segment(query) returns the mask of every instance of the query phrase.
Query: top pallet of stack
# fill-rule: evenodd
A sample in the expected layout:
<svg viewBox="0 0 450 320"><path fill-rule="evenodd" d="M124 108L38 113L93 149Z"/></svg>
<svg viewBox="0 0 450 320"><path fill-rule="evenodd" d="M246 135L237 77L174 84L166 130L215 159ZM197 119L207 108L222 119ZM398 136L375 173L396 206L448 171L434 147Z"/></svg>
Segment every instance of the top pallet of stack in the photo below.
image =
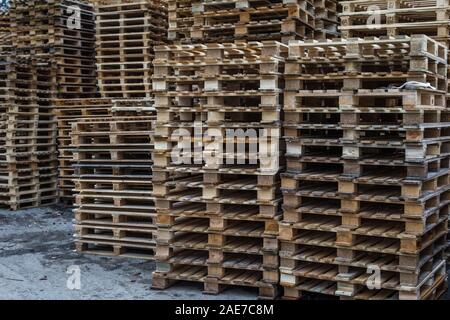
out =
<svg viewBox="0 0 450 320"><path fill-rule="evenodd" d="M83 41L94 42L94 37L93 32L94 22L93 9L92 5L85 1L81 0L65 0L49 1L35 0L24 4L19 1L12 2L10 13L12 30L15 36L14 45L21 50L30 49L30 45L34 47L35 52L44 52L45 48L52 49L47 47L53 45L75 45L73 44L68 44L66 39L72 38L78 38ZM73 16L75 8L79 9L81 27L71 26L68 20ZM36 51L39 46L41 51ZM85 42L83 46L89 46ZM81 47L82 43L77 45Z"/></svg>
<svg viewBox="0 0 450 320"><path fill-rule="evenodd" d="M336 0L273 0L269 1L253 0L195 0L193 1L169 1L169 39L177 44L232 42L236 40L257 41L267 41L272 40L287 43L291 40L318 39L329 38L338 36L338 19L337 14L339 5Z"/></svg>
<svg viewBox="0 0 450 320"><path fill-rule="evenodd" d="M399 87L407 81L417 81L430 84L443 93L447 91L446 71L448 49L442 44L424 35L415 35L410 37L406 36L388 37L376 37L341 39L333 41L320 41L292 42L290 48L290 57L286 63L286 69L287 89L295 84L290 81L292 77L301 83L295 83L296 87L301 84L303 90L321 90L366 89L370 90L379 89L388 89L387 85L395 83Z"/></svg>
<svg viewBox="0 0 450 320"><path fill-rule="evenodd" d="M440 38L449 38L450 21L449 18L450 6L448 0L413 1L409 0L355 0L351 1L341 1L343 11L340 15L341 21L340 29L343 37L352 37L375 36L386 35L391 36L400 35L423 34L433 37Z"/></svg>
<svg viewBox="0 0 450 320"><path fill-rule="evenodd" d="M313 1L307 0L294 0L272 1L268 3L257 1L206 1L193 2L192 9L194 16L194 25L192 29L191 36L193 41L210 42L215 42L232 41L236 39L243 39L251 41L274 40L286 42L290 40L299 39L312 38L315 25L315 14Z"/></svg>

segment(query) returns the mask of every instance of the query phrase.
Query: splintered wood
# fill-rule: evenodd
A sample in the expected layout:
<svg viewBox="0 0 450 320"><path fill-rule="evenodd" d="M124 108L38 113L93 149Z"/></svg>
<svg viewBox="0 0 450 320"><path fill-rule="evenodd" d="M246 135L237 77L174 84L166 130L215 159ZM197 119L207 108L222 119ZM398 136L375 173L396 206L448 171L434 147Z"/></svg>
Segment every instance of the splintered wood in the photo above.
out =
<svg viewBox="0 0 450 320"><path fill-rule="evenodd" d="M155 111L150 102L142 100L113 101L113 117L83 118L72 124L73 157L75 164L75 191L76 247L79 252L111 256L146 259L153 259L156 242L156 218L153 195L152 176L153 132L154 134Z"/></svg>
<svg viewBox="0 0 450 320"><path fill-rule="evenodd" d="M280 214L279 172L283 165L279 150L281 150L280 94L282 90L281 71L288 48L276 41L226 44L159 46L155 51L153 86L157 111L153 180L156 203L158 232L157 241L157 269L153 276L152 288L163 289L178 281L192 281L204 283L205 293L217 294L227 285L258 287L260 297L273 298L277 296L278 273L278 222Z"/></svg>
<svg viewBox="0 0 450 320"><path fill-rule="evenodd" d="M337 296L343 299L428 299L440 297L446 285L446 262L443 255L445 250L450 197L449 183L450 123L445 99L446 89L447 47L423 35L408 37L354 39L316 42L318 41L291 43L285 71L285 135L287 146L287 172L282 175L283 207L284 211L280 229L281 284L286 298L298 298L308 292ZM433 87L420 89L402 89L397 87L407 81L429 82ZM377 277L370 277L376 271Z"/></svg>

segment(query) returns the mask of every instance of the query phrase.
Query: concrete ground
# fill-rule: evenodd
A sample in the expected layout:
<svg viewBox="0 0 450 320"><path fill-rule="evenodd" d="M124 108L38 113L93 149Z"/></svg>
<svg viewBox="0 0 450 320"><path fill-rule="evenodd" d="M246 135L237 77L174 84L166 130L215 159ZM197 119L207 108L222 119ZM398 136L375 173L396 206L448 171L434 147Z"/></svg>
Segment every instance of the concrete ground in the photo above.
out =
<svg viewBox="0 0 450 320"><path fill-rule="evenodd" d="M25 210L16 212L0 210L0 299L55 299L59 300L82 299L88 300L105 299L136 299L163 300L186 299L190 300L205 299L255 299L257 295L257 290L241 288L229 288L220 296L202 295L202 284L188 284L176 285L165 291L150 290L151 274L155 267L154 262L120 258L113 258L75 253L73 242L72 211L68 208L60 207ZM67 272L72 265L78 267L81 272L81 290L68 290L67 281L70 276ZM444 299L450 299L450 295L448 291Z"/></svg>
<svg viewBox="0 0 450 320"><path fill-rule="evenodd" d="M177 285L165 291L150 290L151 274L155 267L153 262L120 258L113 258L81 254L74 252L72 222L73 216L71 210L67 208L58 207L26 210L15 212L0 210L0 299L56 299L60 300L83 299L87 300L104 299L147 299L151 300L164 299L186 299L191 300L204 299L256 299L257 292L251 289L232 288L227 290L220 296L202 295L202 285L194 284ZM67 286L67 281L70 276L66 271L72 266L78 266L81 273L81 290L70 290Z"/></svg>

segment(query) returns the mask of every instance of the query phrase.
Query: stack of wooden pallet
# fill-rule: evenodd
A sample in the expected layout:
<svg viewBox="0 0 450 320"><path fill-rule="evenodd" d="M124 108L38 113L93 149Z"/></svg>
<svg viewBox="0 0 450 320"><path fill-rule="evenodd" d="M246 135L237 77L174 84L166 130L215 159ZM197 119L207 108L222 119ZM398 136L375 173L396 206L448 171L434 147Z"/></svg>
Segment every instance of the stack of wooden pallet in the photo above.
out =
<svg viewBox="0 0 450 320"><path fill-rule="evenodd" d="M311 292L355 299L421 299L438 298L446 286L446 273L444 253L450 199L449 182L450 128L445 99L446 87L447 48L424 35L293 43L286 63L285 132L287 144L287 171L282 178L282 188L284 196L284 213L280 228L281 283L286 298L298 298L304 293ZM432 84L430 88L401 87L407 81Z"/></svg>
<svg viewBox="0 0 450 320"><path fill-rule="evenodd" d="M31 1L12 1L9 13L11 24L12 51L25 57L32 56L51 61L56 67L57 76L54 80L56 85L56 96L61 99L84 98L95 98L97 94L97 85L95 65L95 22L93 5L83 0L35 0ZM67 176L67 161L62 158L67 158L65 146L61 150L61 170L63 174L59 180L59 187L63 195L67 194L69 186ZM64 143L70 134L63 126L60 131L59 142ZM79 103L75 101L71 103L66 101L67 105ZM65 121L63 116L60 121Z"/></svg>
<svg viewBox="0 0 450 320"><path fill-rule="evenodd" d="M153 134L155 118L154 109L148 102L141 100L127 100L125 101L114 101L112 117L81 119L74 123L72 129L76 177L75 181L76 189L76 246L78 251L86 253L126 257L150 259L154 257L156 228L154 223L155 215L152 181L152 172Z"/></svg>
<svg viewBox="0 0 450 320"><path fill-rule="evenodd" d="M340 15L342 23L341 29L343 37L388 35L390 36L399 35L425 34L441 42L449 47L450 45L450 1L446 0L415 1L405 0L389 0L367 1L342 1L343 12ZM450 106L450 81L447 91L447 106ZM448 254L450 257L450 234L448 235L449 245ZM449 64L448 77L450 77L450 66Z"/></svg>
<svg viewBox="0 0 450 320"><path fill-rule="evenodd" d="M48 61L35 58L20 57L10 53L0 57L1 62L0 75L1 104L0 131L0 204L8 207L13 210L37 206L52 204L56 202L57 175L56 164L56 126L51 108L51 100L55 92L54 88L56 72Z"/></svg>
<svg viewBox="0 0 450 320"><path fill-rule="evenodd" d="M194 18L192 8L192 0L169 0L168 3L168 40L178 43L186 42L189 43L191 42L191 29L194 23Z"/></svg>
<svg viewBox="0 0 450 320"><path fill-rule="evenodd" d="M265 2L254 0L243 1L229 0L197 0L195 1L169 1L169 40L173 41L178 44L201 43L213 43L232 42L237 39L252 41L274 40L286 43L290 40L332 38L338 36L338 18L339 4L337 0L273 0Z"/></svg>
<svg viewBox="0 0 450 320"><path fill-rule="evenodd" d="M314 39L326 39L335 37L339 37L338 27L340 23L339 22L338 14L340 11L340 5L337 0L314 0L315 20L315 24Z"/></svg>
<svg viewBox="0 0 450 320"><path fill-rule="evenodd" d="M282 41L286 43L290 40L299 39L312 38L315 26L315 17L314 2L309 0L283 0L271 1L262 6L260 1L237 1L233 0L225 1L214 1L206 0L193 3L192 8L194 15L194 25L192 29L191 36L192 40L200 43L232 41L235 39L256 40L273 40Z"/></svg>
<svg viewBox="0 0 450 320"><path fill-rule="evenodd" d="M95 69L95 26L93 6L86 1L82 0L35 0L31 1L13 1L10 9L11 26L14 47L19 53L51 59L57 64L57 90L59 98L90 98L96 95L97 89Z"/></svg>
<svg viewBox="0 0 450 320"><path fill-rule="evenodd" d="M13 37L11 33L9 32L1 32L0 30L0 55L5 55L12 54L13 50L12 41L13 41Z"/></svg>
<svg viewBox="0 0 450 320"><path fill-rule="evenodd" d="M135 0L131 1L117 0L112 1L100 0L95 2L97 33L97 58L98 80L102 96L110 98L151 98L151 84L153 52L153 46L166 43L167 34L167 10L165 1L155 0Z"/></svg>
<svg viewBox="0 0 450 320"><path fill-rule="evenodd" d="M353 0L351 1L341 1L342 11L340 15L341 23L340 29L343 37L359 37L381 35L395 36L400 35L425 34L430 36L447 38L449 36L450 22L449 16L450 12L450 5L449 0L430 0L426 1L406 0Z"/></svg>
<svg viewBox="0 0 450 320"><path fill-rule="evenodd" d="M72 124L78 120L91 119L98 117L107 117L112 115L112 101L109 99L88 99L59 99L55 101L54 112L56 118L58 129L58 150L59 172L59 186L58 191L60 200L66 203L71 203L73 199L73 191L75 187L73 180L75 177L74 170L73 147L71 142L72 134Z"/></svg>
<svg viewBox="0 0 450 320"><path fill-rule="evenodd" d="M9 7L5 7L5 8L0 7L0 34L10 33L11 31L10 16L9 11Z"/></svg>
<svg viewBox="0 0 450 320"><path fill-rule="evenodd" d="M281 130L280 120L282 83L281 79L284 57L287 53L287 47L277 41L238 43L229 44L189 45L162 46L156 48L155 53L153 86L157 111L153 181L156 201L158 231L157 242L157 269L153 276L153 288L164 289L178 280L204 283L205 293L217 294L226 285L257 287L261 297L272 298L277 295L278 271L278 222L280 215L279 171L282 165L279 157Z"/></svg>

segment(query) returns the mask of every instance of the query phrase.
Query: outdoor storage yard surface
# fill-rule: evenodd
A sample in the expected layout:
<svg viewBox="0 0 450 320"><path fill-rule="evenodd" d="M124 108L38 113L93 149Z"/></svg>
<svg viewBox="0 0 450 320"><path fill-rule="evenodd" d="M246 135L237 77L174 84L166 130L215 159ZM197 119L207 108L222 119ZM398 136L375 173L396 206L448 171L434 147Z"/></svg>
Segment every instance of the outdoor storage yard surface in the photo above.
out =
<svg viewBox="0 0 450 320"><path fill-rule="evenodd" d="M87 300L100 299L162 299L166 300L183 299L193 300L198 299L223 299L227 300L240 299L256 299L256 292L251 289L230 288L218 296L201 294L202 286L194 284L179 284L164 291L150 290L151 274L155 267L154 262L119 258L113 258L81 254L74 251L73 236L72 213L70 208L57 207L26 210L14 212L0 210L0 299L83 299ZM69 266L79 266L81 271L81 290L68 290L67 285L67 280L70 275L66 273ZM445 298L449 299L449 292Z"/></svg>
<svg viewBox="0 0 450 320"><path fill-rule="evenodd" d="M256 299L256 290L235 288L229 289L219 296L205 295L201 293L202 286L191 284L177 285L165 291L150 290L151 274L155 266L154 262L119 258L114 258L80 254L74 251L73 236L72 214L71 209L59 207L34 209L14 212L0 210L0 299L84 299L88 300L99 299L165 299L169 300L178 299ZM81 290L68 290L67 285L67 280L70 275L66 273L69 266L79 266L81 271Z"/></svg>

